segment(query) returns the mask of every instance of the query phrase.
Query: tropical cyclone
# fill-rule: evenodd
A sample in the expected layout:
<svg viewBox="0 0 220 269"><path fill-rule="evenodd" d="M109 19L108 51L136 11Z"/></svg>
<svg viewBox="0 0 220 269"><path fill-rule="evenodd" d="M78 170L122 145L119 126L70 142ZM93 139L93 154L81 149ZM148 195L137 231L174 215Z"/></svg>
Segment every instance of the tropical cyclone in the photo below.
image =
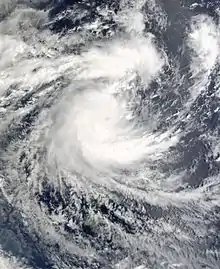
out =
<svg viewBox="0 0 220 269"><path fill-rule="evenodd" d="M7 268L99 268L148 268L152 269L175 268L204 268L217 269L219 264L219 215L220 195L219 162L219 40L218 8L214 4L210 5L188 1L122 1L118 2L96 1L4 1L0 5L0 180L0 220L0 246L0 263Z"/></svg>

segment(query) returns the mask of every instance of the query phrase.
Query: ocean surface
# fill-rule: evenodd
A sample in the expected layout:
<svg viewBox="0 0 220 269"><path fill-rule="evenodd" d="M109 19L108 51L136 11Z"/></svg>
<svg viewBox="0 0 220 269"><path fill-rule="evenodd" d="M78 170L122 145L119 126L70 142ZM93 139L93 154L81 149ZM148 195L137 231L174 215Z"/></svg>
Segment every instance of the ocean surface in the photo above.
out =
<svg viewBox="0 0 220 269"><path fill-rule="evenodd" d="M220 269L220 1L162 0L0 0L0 269Z"/></svg>

